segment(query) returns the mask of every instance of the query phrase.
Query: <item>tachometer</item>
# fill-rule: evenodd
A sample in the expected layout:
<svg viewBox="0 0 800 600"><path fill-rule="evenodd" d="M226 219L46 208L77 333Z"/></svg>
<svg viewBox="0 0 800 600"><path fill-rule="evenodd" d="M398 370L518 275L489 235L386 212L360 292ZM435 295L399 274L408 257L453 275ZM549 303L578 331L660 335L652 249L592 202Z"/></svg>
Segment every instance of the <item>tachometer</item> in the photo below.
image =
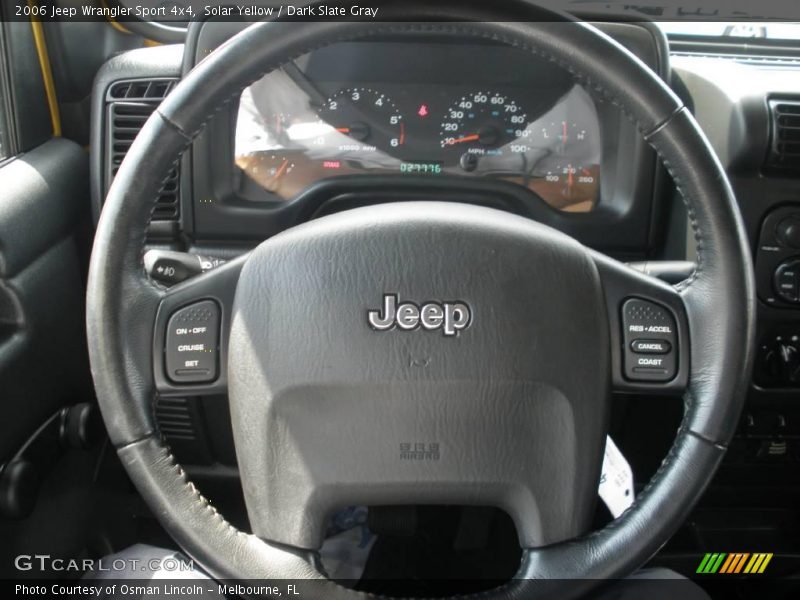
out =
<svg viewBox="0 0 800 600"><path fill-rule="evenodd" d="M340 90L327 99L319 111L320 118L329 127L328 134L337 133L341 135L340 150L366 152L396 148L403 145L405 141L405 131L402 115L392 100L385 94L373 89L364 87L352 87Z"/></svg>
<svg viewBox="0 0 800 600"><path fill-rule="evenodd" d="M479 91L463 96L448 109L440 125L440 145L450 156L458 158L465 169L470 170L475 167L481 156L495 156L514 153L525 154L530 150L528 140L530 133L527 128L527 116L524 110L512 99L500 93L488 91ZM465 160L464 155L476 157Z"/></svg>

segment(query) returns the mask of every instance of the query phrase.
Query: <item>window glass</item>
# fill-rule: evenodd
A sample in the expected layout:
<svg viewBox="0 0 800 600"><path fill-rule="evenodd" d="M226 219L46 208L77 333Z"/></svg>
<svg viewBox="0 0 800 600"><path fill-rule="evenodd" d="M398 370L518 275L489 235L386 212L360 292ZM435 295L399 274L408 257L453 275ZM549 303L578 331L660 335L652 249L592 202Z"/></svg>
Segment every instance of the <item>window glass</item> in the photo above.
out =
<svg viewBox="0 0 800 600"><path fill-rule="evenodd" d="M704 36L738 38L757 38L777 40L800 40L800 23L784 22L772 22L767 20L759 22L696 22L688 21L662 22L657 24L668 34L674 34L694 36Z"/></svg>
<svg viewBox="0 0 800 600"><path fill-rule="evenodd" d="M12 107L10 89L8 83L7 56L2 24L0 24L0 162L14 154L12 143L13 137L11 127L11 113Z"/></svg>

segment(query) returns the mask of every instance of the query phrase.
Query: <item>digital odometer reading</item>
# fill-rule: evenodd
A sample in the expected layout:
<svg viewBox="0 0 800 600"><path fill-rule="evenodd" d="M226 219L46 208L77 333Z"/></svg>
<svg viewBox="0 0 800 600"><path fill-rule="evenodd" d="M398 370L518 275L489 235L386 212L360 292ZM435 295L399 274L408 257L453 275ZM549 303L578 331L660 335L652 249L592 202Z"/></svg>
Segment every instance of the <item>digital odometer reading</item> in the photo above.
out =
<svg viewBox="0 0 800 600"><path fill-rule="evenodd" d="M443 170L443 166L441 161L428 162L418 161L405 161L400 163L400 172L406 174L441 174Z"/></svg>

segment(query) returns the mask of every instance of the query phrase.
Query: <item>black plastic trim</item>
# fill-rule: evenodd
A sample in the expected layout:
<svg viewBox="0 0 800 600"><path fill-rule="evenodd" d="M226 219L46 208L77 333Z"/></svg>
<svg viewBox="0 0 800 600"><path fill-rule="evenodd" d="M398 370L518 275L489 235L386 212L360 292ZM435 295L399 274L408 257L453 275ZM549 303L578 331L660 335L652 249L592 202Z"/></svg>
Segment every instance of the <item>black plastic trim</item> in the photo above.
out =
<svg viewBox="0 0 800 600"><path fill-rule="evenodd" d="M674 287L600 254L594 254L595 263L600 271L609 319L611 347L612 386L615 392L624 393L670 395L679 396L686 390L689 378L690 362L690 341L688 321L683 300ZM677 353L677 373L670 381L649 383L629 380L624 376L624 354L626 350L622 330L621 308L625 301L632 298L636 298L655 303L668 310L676 323Z"/></svg>
<svg viewBox="0 0 800 600"><path fill-rule="evenodd" d="M485 192L486 198L480 204L496 204L496 197L514 195L522 208L514 210L565 232L588 246L621 256L644 258L656 238L651 231L664 210L663 188L654 186L661 168L655 155L630 122L608 103L597 103L600 114L604 154L601 199L592 213L570 213L553 210L527 189L505 182L467 178L429 178L409 183L395 176L359 175L363 182L357 182L355 177L346 181L354 193L392 190L398 200L409 188L415 200L450 200L441 182L452 184L452 197L468 189L473 197ZM233 164L232 131L237 103L210 121L187 154L194 166L191 198L184 187L182 213L194 212L193 224L184 221L186 235L196 240L260 240L302 221L297 216L308 213L303 204L342 203L340 196L349 193L344 188L344 177L317 182L288 202L260 202L247 199L237 192L237 178L241 173ZM650 27L627 23L599 23L599 27L629 46L636 54L666 78L669 70L665 38ZM209 51L248 24L210 21L192 24L187 39L183 69L185 73ZM507 185L519 188L510 194ZM371 181L375 190L367 190Z"/></svg>
<svg viewBox="0 0 800 600"><path fill-rule="evenodd" d="M247 257L245 255L201 275L170 288L161 301L155 319L152 354L153 370L156 388L161 396L202 396L227 394L227 377L228 343L234 296L241 269ZM212 300L220 307L218 358L218 375L214 381L206 384L182 384L173 382L167 374L165 362L165 350L167 326L169 320L176 310L203 300Z"/></svg>
<svg viewBox="0 0 800 600"><path fill-rule="evenodd" d="M183 45L173 45L132 50L113 57L102 66L96 75L93 86L90 146L91 150L91 184L92 210L95 224L99 216L106 193L105 165L106 161L106 109L109 89L114 83L123 80L152 79L176 79L180 77L183 54Z"/></svg>

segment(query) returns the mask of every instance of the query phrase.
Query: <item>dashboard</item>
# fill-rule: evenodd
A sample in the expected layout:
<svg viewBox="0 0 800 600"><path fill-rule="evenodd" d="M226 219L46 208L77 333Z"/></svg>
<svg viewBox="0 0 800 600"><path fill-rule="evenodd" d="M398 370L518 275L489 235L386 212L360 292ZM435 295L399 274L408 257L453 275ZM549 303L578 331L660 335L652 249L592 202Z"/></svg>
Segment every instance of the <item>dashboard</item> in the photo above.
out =
<svg viewBox="0 0 800 600"><path fill-rule="evenodd" d="M543 61L523 59L520 52L505 46L425 44L414 49L425 62L402 61L408 45L399 43L341 43L314 54L305 56L262 78L242 92L236 117L234 161L248 179L267 193L252 196L268 201L289 200L314 183L329 177L363 174L436 177L444 175L501 180L526 188L552 207L563 211L588 212L595 207L600 189L602 142L597 110L591 96L562 71Z"/></svg>
<svg viewBox="0 0 800 600"><path fill-rule="evenodd" d="M382 202L422 200L475 204L512 212L560 230L588 246L629 258L642 257L654 243L652 224L666 211L668 187L664 185L654 154L634 126L610 100L580 84L565 68L525 51L490 40L424 33L412 36L381 36L317 48L288 62L240 92L214 115L172 172L149 232L158 243L220 244L236 252L297 223L342 210ZM108 62L96 79L92 110L98 122L93 131L95 181L92 187L96 214L131 138L130 124L143 122L167 91L198 62L248 24L221 20L193 23L184 45L135 50ZM655 28L633 23L600 23L600 27L666 78L668 65L665 37Z"/></svg>

